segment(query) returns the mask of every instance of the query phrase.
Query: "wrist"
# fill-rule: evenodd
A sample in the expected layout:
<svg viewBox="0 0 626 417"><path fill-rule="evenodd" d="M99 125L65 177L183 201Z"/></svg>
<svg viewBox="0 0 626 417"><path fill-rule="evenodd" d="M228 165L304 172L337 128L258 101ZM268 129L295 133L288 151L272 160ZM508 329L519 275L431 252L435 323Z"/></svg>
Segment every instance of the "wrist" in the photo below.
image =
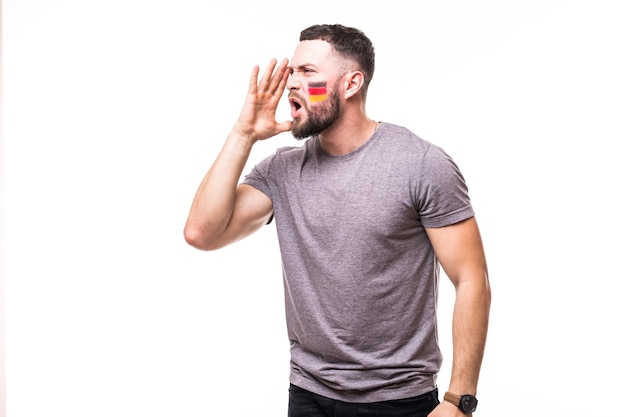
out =
<svg viewBox="0 0 626 417"><path fill-rule="evenodd" d="M253 132L247 132L243 130L236 125L232 128L228 137L228 141L235 144L242 146L250 150L256 141Z"/></svg>
<svg viewBox="0 0 626 417"><path fill-rule="evenodd" d="M467 414L471 414L476 410L478 401L476 397L472 394L464 393L466 394L459 394L449 391L444 394L444 401L449 403L455 406L460 409L463 413Z"/></svg>

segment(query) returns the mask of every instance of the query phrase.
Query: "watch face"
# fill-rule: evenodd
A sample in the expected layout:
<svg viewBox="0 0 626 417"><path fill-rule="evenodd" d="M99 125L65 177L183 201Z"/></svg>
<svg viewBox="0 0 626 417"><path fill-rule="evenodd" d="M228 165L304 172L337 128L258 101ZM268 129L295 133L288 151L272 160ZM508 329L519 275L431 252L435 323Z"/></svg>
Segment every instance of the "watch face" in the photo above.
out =
<svg viewBox="0 0 626 417"><path fill-rule="evenodd" d="M462 410L463 412L468 413L472 413L476 410L477 402L478 402L475 396L471 395L463 395L460 402L459 406Z"/></svg>

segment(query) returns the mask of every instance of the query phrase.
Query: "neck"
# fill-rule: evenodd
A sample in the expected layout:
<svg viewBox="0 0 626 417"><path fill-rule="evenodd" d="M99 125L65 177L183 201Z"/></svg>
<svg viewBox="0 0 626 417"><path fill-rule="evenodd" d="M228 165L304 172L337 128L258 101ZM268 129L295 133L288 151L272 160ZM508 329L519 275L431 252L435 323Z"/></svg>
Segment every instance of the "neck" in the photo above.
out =
<svg viewBox="0 0 626 417"><path fill-rule="evenodd" d="M338 120L334 125L327 129L319 135L320 143L324 151L329 154L335 156L344 155L355 150L367 142L377 129L378 123L364 115L356 119Z"/></svg>

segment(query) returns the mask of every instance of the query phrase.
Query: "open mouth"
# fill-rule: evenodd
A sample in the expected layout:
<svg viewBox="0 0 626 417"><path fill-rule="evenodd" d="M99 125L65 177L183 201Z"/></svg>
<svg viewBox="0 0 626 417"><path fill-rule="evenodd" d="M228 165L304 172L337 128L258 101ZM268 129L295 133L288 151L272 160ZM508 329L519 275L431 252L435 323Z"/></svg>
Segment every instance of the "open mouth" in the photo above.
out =
<svg viewBox="0 0 626 417"><path fill-rule="evenodd" d="M291 115L294 118L296 118L300 109L303 107L299 99L298 99L294 97L289 97L289 102L292 108Z"/></svg>

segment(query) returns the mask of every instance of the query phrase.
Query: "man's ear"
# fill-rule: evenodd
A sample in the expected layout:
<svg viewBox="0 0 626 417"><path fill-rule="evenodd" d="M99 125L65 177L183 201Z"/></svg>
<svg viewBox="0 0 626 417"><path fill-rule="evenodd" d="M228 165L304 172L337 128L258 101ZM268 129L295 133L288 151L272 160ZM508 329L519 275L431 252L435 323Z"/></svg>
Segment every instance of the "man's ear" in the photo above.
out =
<svg viewBox="0 0 626 417"><path fill-rule="evenodd" d="M364 76L362 72L358 71L354 71L346 74L345 77L345 98L348 99L352 97L358 93L363 86L364 82Z"/></svg>

